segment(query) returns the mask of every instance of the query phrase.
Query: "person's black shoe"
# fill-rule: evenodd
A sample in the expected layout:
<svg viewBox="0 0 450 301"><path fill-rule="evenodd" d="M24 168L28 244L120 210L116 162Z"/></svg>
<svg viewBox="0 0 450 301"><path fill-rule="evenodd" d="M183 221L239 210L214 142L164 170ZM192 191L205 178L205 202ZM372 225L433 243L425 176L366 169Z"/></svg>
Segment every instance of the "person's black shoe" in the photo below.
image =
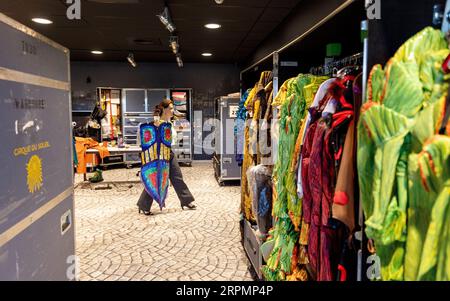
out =
<svg viewBox="0 0 450 301"><path fill-rule="evenodd" d="M154 214L150 211L146 211L139 208L138 207L139 213L139 215L142 211L143 214L149 216Z"/></svg>
<svg viewBox="0 0 450 301"><path fill-rule="evenodd" d="M182 205L181 207L183 211L185 206L186 207L190 210L195 210L197 208L196 205L195 205L191 203L187 204L189 205Z"/></svg>

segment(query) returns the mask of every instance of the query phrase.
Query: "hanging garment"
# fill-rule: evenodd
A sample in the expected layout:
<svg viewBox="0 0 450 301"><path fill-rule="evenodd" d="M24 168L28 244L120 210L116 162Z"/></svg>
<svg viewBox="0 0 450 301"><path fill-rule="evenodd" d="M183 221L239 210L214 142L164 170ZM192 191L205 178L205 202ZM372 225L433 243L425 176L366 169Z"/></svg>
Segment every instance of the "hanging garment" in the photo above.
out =
<svg viewBox="0 0 450 301"><path fill-rule="evenodd" d="M280 120L281 114L280 109L282 104L286 101L287 89L290 84L296 78L292 78L285 81L280 88L272 103L272 110L277 114L273 116L274 121L271 125L271 132L272 146L273 144L272 150L273 154L272 154L275 163L278 158L278 147L279 143L280 125ZM276 172L274 172L273 179L275 187L276 185Z"/></svg>
<svg viewBox="0 0 450 301"><path fill-rule="evenodd" d="M261 269L267 280L286 280L286 275L292 274L292 258L295 257L294 250L299 237L297 232L288 213L288 206L286 190L284 184L289 158L289 153L284 148L290 145L285 142L286 138L286 128L290 123L285 119L293 112L298 116L302 103L298 97L294 102L294 90L293 85L302 79L304 75L299 75L298 77L287 81L282 86L286 88L281 90L274 101L273 105L277 103L281 104L281 108L279 124L280 124L279 139L278 144L280 148L277 153L278 157L274 169L273 178L274 182L273 213L275 220L274 228L270 232L270 237L265 244L273 244L273 249L267 261L267 265Z"/></svg>
<svg viewBox="0 0 450 301"><path fill-rule="evenodd" d="M323 192L322 190L323 186L321 182L324 178L322 174L322 162L327 163L323 157L322 159L324 147L323 144L327 126L324 120L320 120L317 126L313 140L312 149L308 169L308 178L312 181L305 181L311 194L311 207L303 211L305 215L304 220L309 224L308 243L308 257L310 264L310 270L316 279L319 272L320 242L321 208L321 204Z"/></svg>
<svg viewBox="0 0 450 301"><path fill-rule="evenodd" d="M172 126L170 122L165 122L157 126L153 123L144 123L140 125L139 132L142 151L141 156L142 165L141 168L141 179L147 192L159 205L161 209L165 206L165 201L168 191L170 163L172 134Z"/></svg>
<svg viewBox="0 0 450 301"><path fill-rule="evenodd" d="M252 202L250 196L250 189L246 176L248 168L259 164L256 148L258 142L253 140L252 141L254 128L253 118L254 114L259 114L260 99L258 97L257 93L267 85L272 79L272 72L268 71L261 72L260 81L255 86L249 94L245 104L247 111L247 118L245 123L244 136L244 149L242 169L241 203L242 211L246 219L252 222L255 222L255 216L252 210Z"/></svg>
<svg viewBox="0 0 450 301"><path fill-rule="evenodd" d="M449 53L447 44L441 32L430 28L426 28L407 41L397 52L383 70L381 66L375 66L370 75L368 83L368 102L363 107L358 126L358 173L362 204L366 218L366 235L375 241L376 252L381 262L381 275L383 280L417 280L417 266L421 264L421 248L414 243L422 243L428 238L426 228L430 219L430 206L433 202L424 202L411 193L411 188L420 195L418 186L410 183L420 182L418 177L414 177L417 158L412 160L414 154L421 153L424 141L435 134L438 126L430 113L441 110L435 107L441 105L448 88L440 67ZM411 215L414 209L425 205L419 214Z"/></svg>
<svg viewBox="0 0 450 301"><path fill-rule="evenodd" d="M265 277L268 281L277 281L286 280L286 276L296 272L292 270L292 261L298 254L294 253L296 243L298 240L298 232L294 231L292 223L287 215L277 219L273 230L270 231L270 236L265 244L273 243L273 248L266 265L261 269ZM306 281L306 273L303 274ZM298 272L296 267L297 274L302 274Z"/></svg>
<svg viewBox="0 0 450 301"><path fill-rule="evenodd" d="M246 114L247 111L244 104L248 97L251 90L249 89L243 94L239 103L239 107L235 121L234 133L235 135L235 147L236 145L235 154L236 160L239 166L241 166L243 161L244 141L244 133Z"/></svg>
<svg viewBox="0 0 450 301"><path fill-rule="evenodd" d="M252 200L252 208L255 215L259 233L261 234L261 238L265 239L268 234L268 232L272 225L271 219L272 205L272 182L271 180L272 168L262 165L258 165L248 169L247 174L248 183L251 188L250 192L250 196Z"/></svg>
<svg viewBox="0 0 450 301"><path fill-rule="evenodd" d="M342 79L337 79L330 85L327 94L316 108L311 108L311 124L308 129L302 151L302 169L303 203L303 215L302 232L306 233L299 243L306 246L309 261L308 268L313 279L326 281L335 280L338 274L338 264L341 259L344 243L349 238L344 236L350 234L350 229L339 221L332 219L332 207L337 175L339 169L348 128L353 118L353 100L352 85L354 76ZM321 110L333 107L326 112ZM334 221L332 226L329 221Z"/></svg>
<svg viewBox="0 0 450 301"><path fill-rule="evenodd" d="M450 258L448 257L450 249L450 154L450 136L434 136L425 144L422 152L410 156L408 161L409 189L410 202L408 213L408 231L406 247L405 274L405 280L436 281L450 281Z"/></svg>
<svg viewBox="0 0 450 301"><path fill-rule="evenodd" d="M352 232L355 227L355 215L354 192L354 184L355 180L354 169L355 169L354 162L354 148L355 144L354 133L354 120L349 125L344 146L339 172L337 178L336 187L333 199L332 212L333 218L343 222Z"/></svg>
<svg viewBox="0 0 450 301"><path fill-rule="evenodd" d="M321 84L317 92L314 97L313 103L308 110L307 116L305 122L303 122L302 127L300 131L299 137L301 140L300 149L302 148L305 142L307 129L308 129L311 123L312 116L310 110L313 108L317 108L322 100L325 98L328 93L329 86L336 80L333 78L327 80ZM302 155L300 151L299 160L297 174L297 193L299 198L303 198L302 177Z"/></svg>
<svg viewBox="0 0 450 301"><path fill-rule="evenodd" d="M301 181L303 193L303 218L306 224L311 224L312 196L310 186L310 180L314 180L309 177L309 167L311 154L313 150L313 143L318 139L316 143L318 143L323 140L323 132L316 134L316 130L320 119L322 114L320 105L318 108L314 107L310 109L311 120L311 124L308 128L305 137L305 142L302 149L302 170L301 168L302 174L302 181ZM327 103L331 96L327 96L327 97L323 99L323 103L322 106Z"/></svg>
<svg viewBox="0 0 450 301"><path fill-rule="evenodd" d="M309 115L307 112L307 116L300 120L300 130L296 142L293 155L293 159L291 163L291 168L290 173L291 171L294 177L298 175L299 162L301 162L301 148L303 144L303 129ZM314 77L311 83L303 88L304 95L306 103L306 108L309 109L312 105L318 90L325 80L329 79L326 77ZM297 185L298 186L299 179L300 178L296 177ZM298 193L298 187L297 190Z"/></svg>
<svg viewBox="0 0 450 301"><path fill-rule="evenodd" d="M276 99L282 103L281 107L278 156L273 176L274 180L274 205L273 214L275 218L275 226L267 243L273 242L274 246L263 272L268 279L279 280L307 280L307 273L305 267L307 260L305 249L298 244L300 236L301 208L301 200L297 197L296 180L291 168L293 164L295 146L302 121L306 115L306 96L311 104L315 92L323 81L311 75L300 74L297 78L287 81L286 99ZM312 89L310 94L307 93Z"/></svg>
<svg viewBox="0 0 450 301"><path fill-rule="evenodd" d="M249 128L247 120L246 125L244 131L244 140L245 138L244 149L243 160L241 176L241 197L242 211L246 220L251 221L255 221L254 215L251 209L250 188L248 185L247 174L248 169L255 165L253 161L253 157L249 155L248 145L249 137Z"/></svg>
<svg viewBox="0 0 450 301"><path fill-rule="evenodd" d="M300 129L306 115L307 105L312 103L315 93L319 87L327 78L323 77L317 77L309 75L305 75L300 77L298 82L294 82L293 87L294 97L293 101L298 104L298 114L293 104L286 116L286 123L283 127L283 119L282 122L282 129L284 128L283 135L285 134L286 141L288 148L283 149L285 162L282 170L284 177L284 183L287 196L289 214L294 224L296 230L300 232L300 227L302 215L302 200L298 198L296 185L297 181L295 172L300 150L295 148ZM283 145L283 140L279 142Z"/></svg>
<svg viewBox="0 0 450 301"><path fill-rule="evenodd" d="M243 153L242 157L241 180L241 212L243 212L245 220L254 221L254 217L251 210L251 201L249 198L249 193L250 193L248 185L247 175L246 171L252 166L252 157L248 155L249 127L248 123L249 123L248 117L250 113L247 108L247 104L252 101L256 93L256 85L250 92L244 104L245 109L246 113L245 114L243 134Z"/></svg>
<svg viewBox="0 0 450 301"><path fill-rule="evenodd" d="M272 82L269 82L264 88L261 82L258 85L258 90L254 99L253 104L253 112L249 127L249 143L248 148L250 153L253 157L254 164L260 164L261 158L261 152L260 129L261 121L265 114L267 109L268 98L272 89Z"/></svg>
<svg viewBox="0 0 450 301"><path fill-rule="evenodd" d="M309 172L310 158L314 148L320 147L322 150L322 145L313 146L314 143L323 143L324 127L322 129L322 133L316 133L319 122L326 122L322 118L324 114L323 110L327 107L329 102L335 101L332 91L338 87L335 83L335 79L328 84L327 94L320 100L318 105L314 106L309 109L310 119L310 124L308 127L306 132L301 154L302 161L300 162L301 166L301 182L303 194L303 208L302 212L303 216L302 231L305 235L302 235L302 244L306 245L308 244L309 230L309 226L312 221L311 215L312 213L312 205L313 203L311 186L310 181L313 181L317 178L309 178ZM321 153L318 149L316 154L321 155ZM315 171L320 173L320 170Z"/></svg>
<svg viewBox="0 0 450 301"><path fill-rule="evenodd" d="M435 228L436 223L448 223L448 216L445 218L445 207L440 202L442 193L448 192L448 184L450 163L449 156L449 136L434 135L442 121L446 101L442 98L419 113L416 119L416 124L411 132L413 153L409 155L407 167L408 182L406 183L409 202L407 211L407 229L405 259L404 267L405 280L448 280L449 278L444 279L439 276L434 269L437 264L446 262L437 258L445 255L445 246L440 230ZM440 266L442 272L450 275L450 265L445 270L445 264ZM427 246L427 241L433 241L433 247ZM435 220L439 216L444 220Z"/></svg>
<svg viewBox="0 0 450 301"><path fill-rule="evenodd" d="M309 190L311 194L311 207L308 246L308 256L311 266L311 270L317 274L316 279L320 281L324 280L328 281L336 279L334 269L338 267L332 264L330 260L333 248L327 246L333 238L333 231L327 228L329 220L332 216L332 203L335 184L336 164L335 152L331 143L336 131L348 128L349 122L353 116L351 111L343 111L333 115L332 123L329 127L325 119L321 119L317 125L313 142L308 169L309 185Z"/></svg>
<svg viewBox="0 0 450 301"><path fill-rule="evenodd" d="M333 200L332 213L333 211L333 218L343 222L349 229L351 233L355 228L356 213L358 212L355 202L355 192L360 191L356 184L355 186L357 176L356 173L356 139L355 135L356 129L356 122L359 117L359 113L362 101L362 74L358 74L353 85L354 107L353 111L354 117L349 126L345 140L342 155L342 159L339 165L339 169L337 177L336 187Z"/></svg>
<svg viewBox="0 0 450 301"><path fill-rule="evenodd" d="M280 129L279 154L277 162L278 167L276 170L278 174L277 191L278 196L277 201L287 202L288 213L291 218L296 230L299 231L301 216L301 201L297 198L294 176L289 174L294 152L295 144L300 128L300 121L306 114L306 101L304 97L303 87L311 83L312 76L300 74L291 84L288 89L286 102L282 106L281 110Z"/></svg>
<svg viewBox="0 0 450 301"><path fill-rule="evenodd" d="M265 97L262 99L260 107L260 114L258 123L258 127L259 127L257 136L258 144L258 162L264 165L270 166L274 166L274 161L272 155L272 145L270 129L271 129L272 113L273 89L273 83L271 80L264 89L264 93Z"/></svg>
<svg viewBox="0 0 450 301"><path fill-rule="evenodd" d="M337 279L338 265L345 242L350 238L351 231L348 226L336 219L332 219L332 207L337 175L338 172L341 168L341 156L343 152L344 142L348 133L348 129L352 126L353 110L344 110L334 114L332 124L325 134L324 139L324 150L322 166L322 191L323 193L320 208L321 212L320 235L320 271L317 277L318 281L330 281Z"/></svg>

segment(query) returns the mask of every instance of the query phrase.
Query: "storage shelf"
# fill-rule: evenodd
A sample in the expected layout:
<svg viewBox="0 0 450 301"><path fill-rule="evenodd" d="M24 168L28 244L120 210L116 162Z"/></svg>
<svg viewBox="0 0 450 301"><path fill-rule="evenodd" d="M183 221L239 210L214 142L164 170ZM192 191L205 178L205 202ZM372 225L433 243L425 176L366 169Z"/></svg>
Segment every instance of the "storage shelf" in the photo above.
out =
<svg viewBox="0 0 450 301"><path fill-rule="evenodd" d="M92 110L72 110L72 113L92 113Z"/></svg>

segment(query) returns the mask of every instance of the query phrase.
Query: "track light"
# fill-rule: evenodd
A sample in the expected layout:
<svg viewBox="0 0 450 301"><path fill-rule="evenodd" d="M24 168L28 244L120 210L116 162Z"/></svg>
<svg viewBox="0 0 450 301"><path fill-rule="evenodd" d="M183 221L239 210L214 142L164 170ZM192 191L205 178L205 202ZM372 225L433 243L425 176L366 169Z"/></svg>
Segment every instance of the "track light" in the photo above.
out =
<svg viewBox="0 0 450 301"><path fill-rule="evenodd" d="M137 67L137 65L135 61L134 56L132 53L130 53L127 58L128 62L134 67Z"/></svg>
<svg viewBox="0 0 450 301"><path fill-rule="evenodd" d="M168 7L166 6L161 14L157 16L165 27L171 32L171 33L175 31L176 29L175 25L172 22L169 13Z"/></svg>
<svg viewBox="0 0 450 301"><path fill-rule="evenodd" d="M176 60L178 65L180 68L183 67L183 62L181 58L181 54L178 53L176 56Z"/></svg>
<svg viewBox="0 0 450 301"><path fill-rule="evenodd" d="M172 51L175 55L179 52L179 48L178 37L176 36L171 36L169 40L169 45L172 50Z"/></svg>

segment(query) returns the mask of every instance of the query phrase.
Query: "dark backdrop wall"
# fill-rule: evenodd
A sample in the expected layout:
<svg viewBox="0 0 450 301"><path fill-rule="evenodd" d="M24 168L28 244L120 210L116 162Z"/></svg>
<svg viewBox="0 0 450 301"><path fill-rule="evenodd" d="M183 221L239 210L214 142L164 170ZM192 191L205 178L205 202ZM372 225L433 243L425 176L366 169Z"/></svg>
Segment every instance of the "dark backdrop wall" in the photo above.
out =
<svg viewBox="0 0 450 301"><path fill-rule="evenodd" d="M202 111L203 120L214 117L214 98L239 91L239 70L237 66L230 64L195 64L186 63L183 68L178 68L175 63L140 63L137 68L132 68L128 63L114 62L71 62L72 98L73 108L78 110L83 109L89 110L95 102L97 87L134 88L193 88L193 109ZM210 155L194 155L194 159L211 159ZM204 137L209 134L204 132Z"/></svg>
<svg viewBox="0 0 450 301"><path fill-rule="evenodd" d="M243 63L241 67L245 68L251 65L287 44L306 32L342 5L350 3L348 0L302 0L291 12L261 44L256 49L248 59ZM356 2L362 7L364 7L364 0L355 0L352 2ZM342 28L340 29L336 28L335 30L342 30Z"/></svg>

